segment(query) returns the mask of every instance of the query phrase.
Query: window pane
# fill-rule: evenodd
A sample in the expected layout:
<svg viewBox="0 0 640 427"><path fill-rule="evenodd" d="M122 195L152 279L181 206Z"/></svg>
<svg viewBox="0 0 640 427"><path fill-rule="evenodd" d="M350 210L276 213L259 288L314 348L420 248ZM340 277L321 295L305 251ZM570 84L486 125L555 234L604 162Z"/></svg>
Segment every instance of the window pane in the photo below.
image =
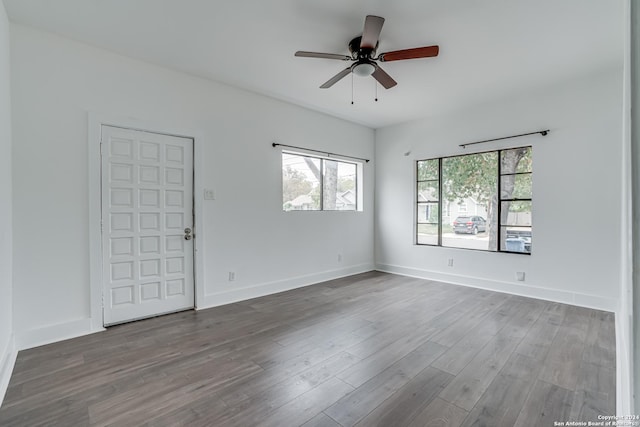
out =
<svg viewBox="0 0 640 427"><path fill-rule="evenodd" d="M497 251L497 243L495 236L492 243L490 238L492 229L497 230L497 215L489 214L496 211L495 202L497 198L498 180L498 152L490 152L442 159L442 166L443 200L449 201L449 223L443 224L442 233L442 246Z"/></svg>
<svg viewBox="0 0 640 427"><path fill-rule="evenodd" d="M515 202L503 201L501 204L501 214L502 218L501 225L508 226L525 226L530 227L532 223L531 220L531 213L532 201L519 201Z"/></svg>
<svg viewBox="0 0 640 427"><path fill-rule="evenodd" d="M505 174L527 172L532 172L532 152L531 147L523 147L509 150L503 150L501 153L501 173Z"/></svg>
<svg viewBox="0 0 640 427"><path fill-rule="evenodd" d="M442 246L486 250L490 250L490 242L488 230L488 223L484 218L477 216L459 216L449 225L443 225Z"/></svg>
<svg viewBox="0 0 640 427"><path fill-rule="evenodd" d="M418 174L417 172L418 181L431 180L438 180L438 159L432 159L430 160L417 161L417 166Z"/></svg>
<svg viewBox="0 0 640 427"><path fill-rule="evenodd" d="M532 198L532 175L528 173L527 174L511 175L505 175L501 176L501 199Z"/></svg>
<svg viewBox="0 0 640 427"><path fill-rule="evenodd" d="M437 224L438 222L438 202L434 203L418 203L417 208L417 222L420 224L428 223Z"/></svg>
<svg viewBox="0 0 640 427"><path fill-rule="evenodd" d="M531 253L532 243L532 231L531 227L502 227L501 230L502 241L499 249L503 251L514 252Z"/></svg>
<svg viewBox="0 0 640 427"><path fill-rule="evenodd" d="M417 243L419 244L438 245L438 226L435 224L419 224L417 227Z"/></svg>
<svg viewBox="0 0 640 427"><path fill-rule="evenodd" d="M438 201L438 181L426 181L422 182L418 182L418 202L433 201Z"/></svg>
<svg viewBox="0 0 640 427"><path fill-rule="evenodd" d="M323 210L356 210L357 197L356 190L356 164L329 160L323 160Z"/></svg>
<svg viewBox="0 0 640 427"><path fill-rule="evenodd" d="M283 205L283 210L287 211L298 210L320 210L320 159L290 154L286 153L282 153Z"/></svg>

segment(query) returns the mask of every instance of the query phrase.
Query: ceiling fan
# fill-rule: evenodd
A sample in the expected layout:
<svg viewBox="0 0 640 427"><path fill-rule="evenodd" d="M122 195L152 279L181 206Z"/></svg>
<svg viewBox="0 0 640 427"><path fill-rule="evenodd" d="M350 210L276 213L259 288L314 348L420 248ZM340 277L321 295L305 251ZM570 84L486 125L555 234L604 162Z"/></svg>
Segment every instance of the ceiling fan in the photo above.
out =
<svg viewBox="0 0 640 427"><path fill-rule="evenodd" d="M351 40L348 45L351 55L347 55L301 51L296 51L295 56L350 61L355 62L337 74L319 87L324 89L329 88L350 73L360 76L371 76L387 89L391 88L397 85L396 81L379 66L377 62L387 62L401 60L434 57L439 54L439 45L400 50L382 53L376 56L376 50L378 46L380 33L385 19L378 16L368 15L365 20L363 34Z"/></svg>

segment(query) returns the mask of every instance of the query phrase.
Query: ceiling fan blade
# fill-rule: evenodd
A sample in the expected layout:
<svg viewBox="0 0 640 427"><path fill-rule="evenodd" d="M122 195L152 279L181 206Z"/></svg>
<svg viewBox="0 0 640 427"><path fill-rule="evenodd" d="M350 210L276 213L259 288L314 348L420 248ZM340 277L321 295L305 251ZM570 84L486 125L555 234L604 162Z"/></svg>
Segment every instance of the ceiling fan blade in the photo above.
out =
<svg viewBox="0 0 640 427"><path fill-rule="evenodd" d="M401 60L434 57L439 54L439 46L435 45L433 46L399 50L380 54L378 59L382 62L385 62Z"/></svg>
<svg viewBox="0 0 640 427"><path fill-rule="evenodd" d="M322 85L319 87L324 89L329 88L332 86L351 72L351 67L348 67L337 74Z"/></svg>
<svg viewBox="0 0 640 427"><path fill-rule="evenodd" d="M360 48L375 49L378 43L379 38L385 19L381 17L370 15L368 15L365 20L363 34L361 39Z"/></svg>
<svg viewBox="0 0 640 427"><path fill-rule="evenodd" d="M397 83L390 75L386 73L383 69L376 65L376 68L372 75L385 89L389 89L397 85Z"/></svg>
<svg viewBox="0 0 640 427"><path fill-rule="evenodd" d="M297 51L295 54L296 57L301 57L320 58L325 59L348 60L352 60L353 58L349 56L345 55L338 54L324 53L313 52L303 51Z"/></svg>

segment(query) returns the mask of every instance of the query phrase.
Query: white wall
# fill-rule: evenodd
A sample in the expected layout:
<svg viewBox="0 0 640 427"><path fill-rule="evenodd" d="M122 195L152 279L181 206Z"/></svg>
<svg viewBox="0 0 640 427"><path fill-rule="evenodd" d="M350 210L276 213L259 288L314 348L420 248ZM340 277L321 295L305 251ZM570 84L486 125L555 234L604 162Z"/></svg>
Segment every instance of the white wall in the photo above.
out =
<svg viewBox="0 0 640 427"><path fill-rule="evenodd" d="M627 51L630 62L630 71L631 135L632 162L633 168L632 176L633 206L633 272L632 289L626 291L632 295L632 304L625 297L623 305L631 305L629 316L629 328L632 332L632 342L629 349L631 366L633 374L632 379L633 403L635 407L632 407L630 413L638 413L640 409L640 353L640 55L638 51L640 47L640 6L637 2L630 0L630 45Z"/></svg>
<svg viewBox="0 0 640 427"><path fill-rule="evenodd" d="M376 264L383 270L465 284L614 311L617 307L620 286L621 180L622 64L619 68L608 70L589 76L576 76L572 81L533 91L445 116L379 129L376 133ZM534 161L533 190L533 254L529 256L413 245L414 217L415 160L464 153L457 144L539 130L551 128L549 136L534 136L466 148L465 153L504 147L532 144ZM526 272L526 282L516 282L516 271ZM447 258L454 258L454 267L447 267Z"/></svg>
<svg viewBox="0 0 640 427"><path fill-rule="evenodd" d="M205 306L297 286L373 268L373 162L365 165L365 212L282 212L280 153L270 146L273 141L369 158L374 156L374 133L370 129L258 95L127 58L34 29L12 24L12 72L14 143L14 230L21 230L14 242L15 324L17 334L36 341L74 332L68 325L84 325L90 314L89 289L89 242L87 140L88 112L120 116L199 133L202 137L203 188L214 188L216 200L203 202L203 228L197 236L204 249ZM236 282L228 282L228 271L236 272ZM37 331L51 326L55 329L40 336ZM337 263L337 252L343 253L343 262Z"/></svg>
<svg viewBox="0 0 640 427"><path fill-rule="evenodd" d="M13 365L13 358L12 291L12 218L11 134L10 72L10 47L9 24L3 4L0 0L0 403L2 400Z"/></svg>

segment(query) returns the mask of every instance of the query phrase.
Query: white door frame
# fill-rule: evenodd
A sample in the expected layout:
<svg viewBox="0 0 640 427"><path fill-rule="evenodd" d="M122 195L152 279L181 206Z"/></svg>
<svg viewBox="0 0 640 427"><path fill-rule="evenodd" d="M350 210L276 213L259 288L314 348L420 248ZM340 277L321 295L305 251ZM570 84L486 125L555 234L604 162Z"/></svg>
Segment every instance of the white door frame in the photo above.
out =
<svg viewBox="0 0 640 427"><path fill-rule="evenodd" d="M202 197L203 193L202 180L202 144L203 138L200 132L189 130L172 128L160 123L151 123L135 119L92 113L90 111L88 121L88 165L89 233L90 313L92 331L104 330L103 307L102 256L102 242L101 176L101 161L100 150L101 130L103 125L107 125L129 129L182 137L193 139L194 151L194 180L193 184L194 210L195 221L194 226L194 277L195 293L194 308L204 305L204 270L203 266L204 252L204 245L201 238L203 234L202 217Z"/></svg>

